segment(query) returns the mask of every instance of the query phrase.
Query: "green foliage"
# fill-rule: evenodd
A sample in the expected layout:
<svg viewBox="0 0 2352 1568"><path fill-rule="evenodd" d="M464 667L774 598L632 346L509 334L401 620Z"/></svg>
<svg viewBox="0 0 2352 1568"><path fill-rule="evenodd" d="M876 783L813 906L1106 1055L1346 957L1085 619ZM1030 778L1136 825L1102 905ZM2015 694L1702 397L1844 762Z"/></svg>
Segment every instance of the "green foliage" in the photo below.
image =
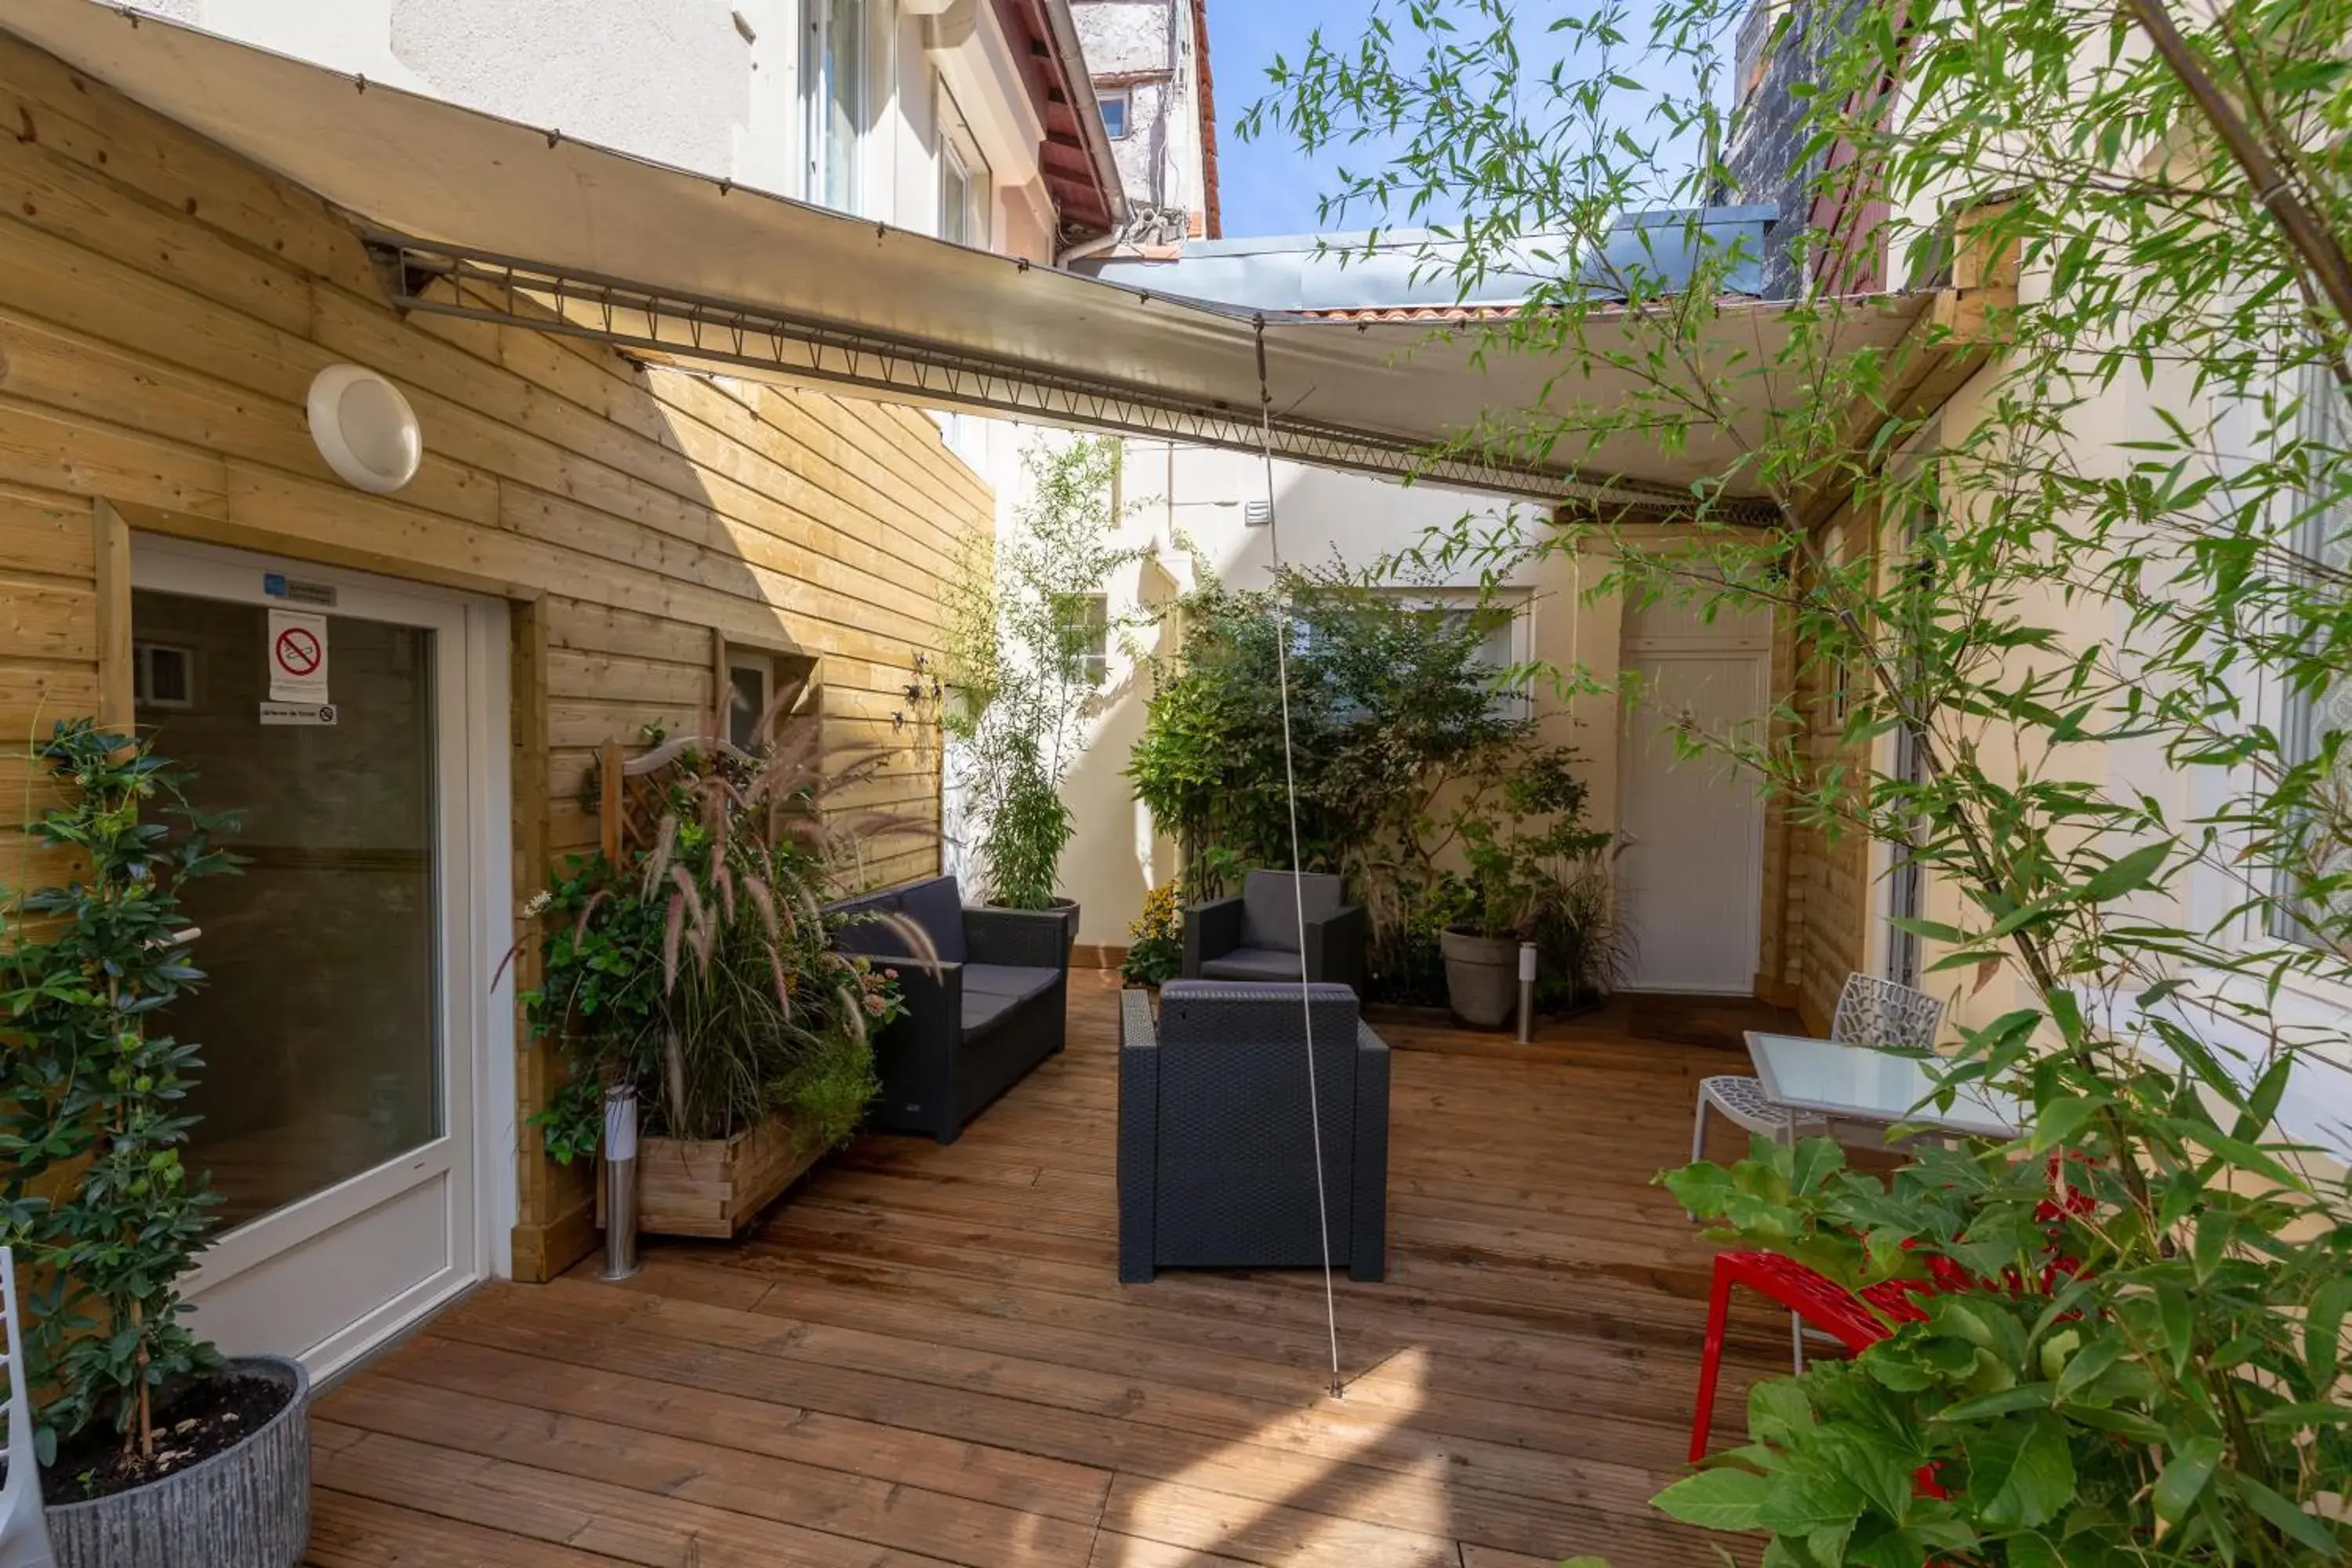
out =
<svg viewBox="0 0 2352 1568"><path fill-rule="evenodd" d="M1769 1530L1771 1568L1859 1563L2218 1565L2343 1562L2348 1405L2342 1378L2347 1194L2312 1108L2352 1062L2352 762L2345 718L2352 662L2352 151L2343 5L2137 0L2099 11L2031 0L1794 6L1773 22L1775 51L1805 61L1796 201L1853 220L1800 237L1796 306L1763 338L1726 317L1753 257L1668 218L1633 245L1612 226L1630 210L1701 206L1735 184L1722 47L1750 10L1745 0L1670 0L1543 14L1559 66L1537 65L1509 0L1414 0L1283 64L1247 122L1319 149L1379 140L1333 192L1334 206L1454 215L1458 278L1537 271L1528 308L1482 334L1483 355L1535 354L1552 374L1542 406L1500 409L1456 447L1586 459L1603 488L1602 451L1720 452L1679 494L1625 508L1570 495L1543 552L1574 552L1588 591L1714 613L1769 611L1794 641L1801 685L1755 731L1680 731L1685 751L1746 770L1801 832L1868 835L1919 868L1934 916L1905 922L1976 1022L1934 1067L1947 1089L1986 1081L2018 1096L2035 1130L2021 1148L1927 1158L1890 1192L1825 1172L1818 1150L1785 1172L1688 1175L1733 1237L1861 1279L1946 1261L1995 1280L2011 1265L2033 1289L1968 1290L1859 1360L1767 1386L1749 1413L1751 1444L1660 1502L1712 1528ZM1842 295L1879 279L1933 286L1950 267L1992 358L1958 401L1925 411L1907 394L1950 344L1931 331L1881 348L1856 342ZM2038 1217L2043 1157L2063 1148L2093 1205L2053 1225ZM1512 549L1454 528L1423 546L1426 559L1499 571ZM1986 263L2007 253L2022 277L2013 308ZM2042 1282L2033 1260L2053 1247L2083 1265ZM1951 1495L1937 1500L1902 1484L1924 1462ZM1562 675L1634 696L1614 670Z"/></svg>
<svg viewBox="0 0 2352 1568"><path fill-rule="evenodd" d="M1538 914L1561 914L1574 870L1610 844L1611 835L1581 826L1589 790L1570 770L1570 754L1554 748L1528 754L1502 780L1498 810L1464 821L1461 827L1472 898L1457 929L1489 938L1526 938L1533 935Z"/></svg>
<svg viewBox="0 0 2352 1568"><path fill-rule="evenodd" d="M539 903L550 924L541 945L541 983L524 997L533 1037L556 1043L571 1068L569 1080L531 1120L558 1163L593 1155L601 1136L603 1092L619 1085L635 1089L647 1133L683 1139L725 1139L782 1111L800 1136L830 1147L853 1133L877 1086L869 1037L898 1006L894 977L831 950L820 905L834 890L835 854L844 837L904 831L915 826L875 816L829 823L814 807L825 790L866 773L877 758L863 755L829 777L819 755L821 729L803 690L787 690L765 724L782 732L750 758L680 742L664 773L664 809L653 843L617 868L600 857L570 859Z"/></svg>
<svg viewBox="0 0 2352 1568"><path fill-rule="evenodd" d="M1291 865L1293 783L1302 868L1343 873L1371 918L1371 989L1384 1000L1442 999L1437 934L1449 924L1489 925L1516 935L1547 921L1559 953L1585 966L1560 972L1564 983L1598 990L1614 968L1606 900L1570 896L1581 879L1602 876L1593 856L1606 838L1581 826L1585 790L1572 773L1573 751L1549 744L1483 652L1487 634L1509 608L1488 600L1469 605L1411 604L1339 570L1289 571L1268 592L1240 592L1209 581L1177 604L1184 636L1177 658L1157 674L1144 729L1128 763L1136 794L1183 851L1183 884L1200 897L1218 897L1240 869ZM1289 746L1284 745L1284 672L1287 671Z"/></svg>
<svg viewBox="0 0 2352 1568"><path fill-rule="evenodd" d="M237 860L215 845L232 819L190 810L182 791L186 780L141 742L82 720L59 722L34 757L70 795L30 828L37 844L74 854L87 878L26 893L16 905L4 993L11 1037L0 1081L0 1236L49 1279L28 1297L26 1347L34 1389L54 1388L37 1416L41 1453L95 1423L112 1426L142 1461L155 1457L152 1399L160 1387L220 1364L216 1353L187 1330L177 1284L205 1239L212 1199L205 1175L182 1163L191 1118L182 1106L201 1061L197 1047L155 1028L156 1015L201 982L179 898L186 881L233 869Z"/></svg>
<svg viewBox="0 0 2352 1568"><path fill-rule="evenodd" d="M851 956L848 960L853 984L844 995L856 1005L843 1016L842 1026L824 1032L792 1064L777 1086L777 1096L800 1136L809 1143L828 1148L845 1143L861 1122L867 1106L880 1089L869 1040L905 1012L896 968L877 968L867 957Z"/></svg>
<svg viewBox="0 0 2352 1568"><path fill-rule="evenodd" d="M1037 439L1023 454L1030 494L1013 530L998 541L972 538L942 595L946 682L954 699L941 721L951 740L950 769L979 825L976 838L982 900L1004 907L1039 910L1052 906L1058 862L1076 827L1059 788L1083 744L1099 682L1090 655L1122 627L1104 608L1113 575L1146 552L1115 544L1114 495L1120 447L1109 437Z"/></svg>
<svg viewBox="0 0 2352 1568"><path fill-rule="evenodd" d="M1142 912L1129 928L1130 942L1122 966L1122 978L1133 985L1157 986L1181 974L1184 957L1181 927L1181 882L1171 879L1148 892Z"/></svg>
<svg viewBox="0 0 2352 1568"><path fill-rule="evenodd" d="M2335 1563L2348 1543L2341 1528L2291 1500L2296 1486L2352 1474L2352 1410L2342 1402L2342 1316L2352 1297L2352 1224L2309 1229L2308 1184L2248 1188L2222 1146L2247 1097L2179 1096L2150 1074L2127 1090L2158 1097L2142 1110L2175 1129L2179 1157L2145 1172L2147 1188L2091 1145L2059 1154L1927 1149L1888 1183L1849 1171L1836 1144L1812 1140L1793 1150L1761 1139L1735 1168L1699 1164L1665 1178L1678 1199L1743 1243L1770 1246L1856 1288L1898 1279L1943 1288L1915 1298L1927 1313L1856 1358L1758 1385L1750 1399L1750 1444L1659 1496L1669 1514L1717 1529L1770 1531L1790 1561L1911 1565L1927 1559L2038 1564L2142 1562L2152 1542L2184 1559ZM2142 1204L2177 1218L2176 1247L2149 1246ZM1914 1481L1924 1473L1952 1496L1939 1500Z"/></svg>
<svg viewBox="0 0 2352 1568"><path fill-rule="evenodd" d="M1011 909L1041 910L1051 908L1059 858L1075 831L1074 815L1038 759L1024 753L1013 760L980 840L982 859L989 871L988 900Z"/></svg>

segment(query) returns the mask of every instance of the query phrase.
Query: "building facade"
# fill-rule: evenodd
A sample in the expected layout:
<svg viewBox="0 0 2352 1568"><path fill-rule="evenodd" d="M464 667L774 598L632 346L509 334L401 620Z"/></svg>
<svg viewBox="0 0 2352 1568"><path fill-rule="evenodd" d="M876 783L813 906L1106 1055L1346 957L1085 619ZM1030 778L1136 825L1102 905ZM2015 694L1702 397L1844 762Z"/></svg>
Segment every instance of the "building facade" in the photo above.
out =
<svg viewBox="0 0 2352 1568"><path fill-rule="evenodd" d="M1066 785L1077 833L1063 862L1065 889L1082 905L1081 941L1114 962L1150 889L1173 876L1180 859L1134 798L1123 768L1144 724L1150 660L1173 654L1176 628L1152 612L1210 576L1237 589L1266 586L1282 565L1382 575L1401 605L1471 604L1487 586L1512 614L1487 652L1497 670L1532 662L1561 669L1639 670L1652 699L1630 715L1610 701L1535 689L1524 696L1547 741L1575 747L1588 787L1590 823L1621 837L1614 860L1633 988L1789 999L1788 827L1739 780L1678 758L1669 733L1672 717L1695 707L1723 726L1760 722L1791 677L1787 647L1768 618L1701 617L1588 593L1606 564L1540 549L1549 522L1543 508L1501 496L1392 480L1177 444L1128 440L1120 462L1121 542L1146 558L1106 590L1107 619L1134 629L1109 655L1087 750ZM1425 322L1431 333L1477 331L1480 319L1513 309L1522 290L1509 268L1496 268L1463 298L1438 237L1401 232L1372 247L1365 234L1194 241L1166 256L1118 252L1077 264L1119 283L1244 308L1365 321ZM1509 541L1528 552L1498 584L1486 584L1486 561L1393 565L1436 531L1465 524L1479 537ZM1772 209L1733 206L1703 214L1704 243L1761 247ZM1611 243L1640 247L1647 264L1671 266L1674 250L1646 228L1685 237L1684 214L1632 219ZM1760 266L1738 279L1760 289Z"/></svg>
<svg viewBox="0 0 2352 1568"><path fill-rule="evenodd" d="M1217 133L1205 0L1070 0L1100 114L1110 135L1130 217L1122 237L1131 246L1162 247L1223 235L1216 179Z"/></svg>
<svg viewBox="0 0 2352 1568"><path fill-rule="evenodd" d="M324 202L14 37L0 38L8 203L0 233L0 687L20 738L79 715L140 730L199 774L198 805L245 807L247 875L204 888L196 910L214 980L186 1023L210 1061L193 1157L213 1172L227 1220L191 1284L201 1329L228 1350L289 1352L330 1373L484 1277L549 1278L593 1245L589 1167L547 1161L529 1116L547 1103L561 1066L521 1028L516 994L533 982L538 926L525 900L598 837L593 766L600 746L706 731L732 701L810 680L829 746L890 748L880 773L837 805L938 820L939 745L906 693L940 648L940 574L994 517L984 423L662 367L564 335L395 310L352 222ZM1111 228L1122 200L1076 126L1046 7L865 5L593 8L538 5L202 3L158 9L277 51L729 178L740 177L1039 260ZM361 488L326 457L320 388L338 365L380 375L413 410L423 452L413 479L386 494ZM938 835L919 829L862 845L864 878L891 883L937 868ZM50 786L20 757L16 785L37 811ZM11 857L30 886L62 868Z"/></svg>

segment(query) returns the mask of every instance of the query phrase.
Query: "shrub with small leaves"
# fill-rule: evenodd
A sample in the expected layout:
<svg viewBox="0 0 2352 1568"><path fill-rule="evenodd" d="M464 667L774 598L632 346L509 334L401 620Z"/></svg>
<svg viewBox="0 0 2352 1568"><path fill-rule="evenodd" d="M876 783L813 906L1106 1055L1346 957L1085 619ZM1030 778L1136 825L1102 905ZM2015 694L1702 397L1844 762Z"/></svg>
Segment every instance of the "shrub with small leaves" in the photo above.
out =
<svg viewBox="0 0 2352 1568"><path fill-rule="evenodd" d="M155 1454L152 1396L168 1384L219 1364L216 1352L188 1331L177 1284L205 1241L212 1196L204 1174L184 1165L181 1153L194 1119L183 1110L199 1049L156 1026L158 1013L201 982L179 898L187 880L232 869L237 859L215 846L229 820L189 809L179 773L139 740L82 720L59 722L34 757L68 793L68 804L50 809L29 830L37 844L75 856L81 877L25 894L15 905L2 1005L12 1037L0 1068L0 1238L19 1248L45 1279L26 1302L33 1387L52 1390L37 1415L37 1447L46 1461L61 1439L104 1422L143 1460Z"/></svg>
<svg viewBox="0 0 2352 1568"><path fill-rule="evenodd" d="M1157 986L1181 973L1183 959L1181 929L1181 880L1172 879L1149 890L1142 912L1129 928L1130 943L1122 964L1122 978L1133 984Z"/></svg>

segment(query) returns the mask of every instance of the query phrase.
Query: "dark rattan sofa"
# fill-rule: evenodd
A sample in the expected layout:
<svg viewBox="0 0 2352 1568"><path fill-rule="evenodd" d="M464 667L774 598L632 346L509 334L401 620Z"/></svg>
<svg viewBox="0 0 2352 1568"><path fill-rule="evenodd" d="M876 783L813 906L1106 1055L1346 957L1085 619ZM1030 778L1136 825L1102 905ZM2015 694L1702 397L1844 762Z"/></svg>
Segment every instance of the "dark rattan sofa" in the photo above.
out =
<svg viewBox="0 0 2352 1568"><path fill-rule="evenodd" d="M832 933L835 950L888 960L898 972L907 1012L876 1037L875 1053L881 1088L866 1121L871 1130L927 1134L948 1144L987 1106L1065 1044L1068 950L1066 917L1059 911L1027 911L964 906L955 877L942 876L826 906L826 915L846 917ZM922 928L940 959L936 973L917 957L906 934L890 923L856 916L894 914Z"/></svg>
<svg viewBox="0 0 2352 1568"><path fill-rule="evenodd" d="M1298 985L1173 981L1162 988L1157 1023L1145 993L1130 989L1122 995L1118 1110L1119 1279L1148 1282L1159 1268L1311 1268L1322 1262L1321 1208L1328 1208L1330 1262L1361 1281L1383 1278L1390 1058L1387 1046L1360 1020L1356 994L1343 984ZM1322 1150L1323 1205L1318 1203L1307 1043L1311 1031Z"/></svg>

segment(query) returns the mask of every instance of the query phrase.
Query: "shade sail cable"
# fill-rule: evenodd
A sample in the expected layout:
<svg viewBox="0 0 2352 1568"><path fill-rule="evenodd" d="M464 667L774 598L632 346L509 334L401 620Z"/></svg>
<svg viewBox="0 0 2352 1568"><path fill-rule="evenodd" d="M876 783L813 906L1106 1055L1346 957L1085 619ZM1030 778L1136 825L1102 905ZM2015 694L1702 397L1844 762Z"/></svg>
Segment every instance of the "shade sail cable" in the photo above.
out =
<svg viewBox="0 0 2352 1568"><path fill-rule="evenodd" d="M1304 871L1298 820L1288 685L1287 656L1292 623L1280 577L1279 517L1276 510L1272 426L1272 400L1265 345L1265 318L1259 315L1255 323L1262 431L1261 449L1268 517L1269 554L1276 575L1273 605L1287 813L1293 877L1292 896L1300 963L1300 994L1305 1037L1313 1160L1317 1193L1321 1263L1330 1357L1330 1394L1341 1399L1345 1393L1339 1346L1320 1122L1319 1090L1314 1050L1312 995L1305 961L1307 947L1301 879Z"/></svg>

